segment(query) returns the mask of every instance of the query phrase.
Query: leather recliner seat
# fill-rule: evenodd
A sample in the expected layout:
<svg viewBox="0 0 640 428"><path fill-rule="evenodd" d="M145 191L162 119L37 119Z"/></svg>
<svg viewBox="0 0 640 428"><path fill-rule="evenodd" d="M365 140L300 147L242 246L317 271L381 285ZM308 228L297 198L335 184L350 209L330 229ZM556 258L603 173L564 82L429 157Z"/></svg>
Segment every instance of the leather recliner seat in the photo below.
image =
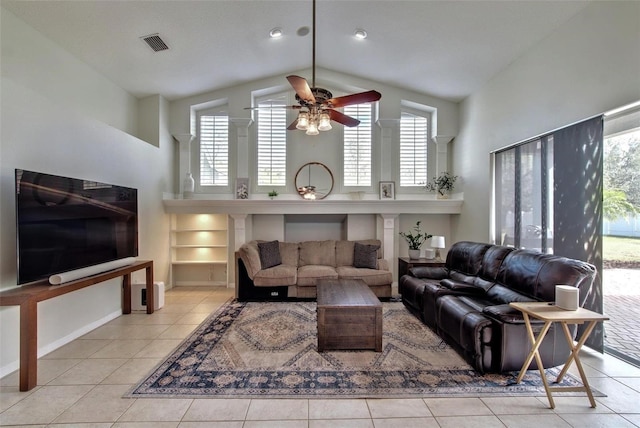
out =
<svg viewBox="0 0 640 428"><path fill-rule="evenodd" d="M454 244L448 253L445 267L414 267L399 280L399 291L406 307L461 353L468 362L480 372L499 372L520 370L531 347L522 314L508 305L511 301L553 301L555 297L555 286L561 284L579 288L579 302L581 307L591 289L596 273L595 267L585 262L529 250L519 250L509 247L463 241ZM570 352L561 329L553 325L541 346L540 351L544 367L554 367L565 362ZM532 320L535 333L542 327L542 321ZM534 361L529 368L537 368ZM570 330L575 337L575 326Z"/></svg>

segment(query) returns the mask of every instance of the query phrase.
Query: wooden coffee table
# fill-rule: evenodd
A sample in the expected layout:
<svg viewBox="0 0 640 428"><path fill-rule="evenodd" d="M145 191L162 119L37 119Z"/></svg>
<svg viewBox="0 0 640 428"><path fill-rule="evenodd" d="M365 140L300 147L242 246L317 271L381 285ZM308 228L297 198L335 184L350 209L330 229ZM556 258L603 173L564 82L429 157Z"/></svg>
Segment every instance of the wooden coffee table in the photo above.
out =
<svg viewBox="0 0 640 428"><path fill-rule="evenodd" d="M372 349L378 352L382 352L382 304L368 286L360 279L347 280L343 279L325 279L317 281L317 316L318 338L318 352L328 350Z"/></svg>

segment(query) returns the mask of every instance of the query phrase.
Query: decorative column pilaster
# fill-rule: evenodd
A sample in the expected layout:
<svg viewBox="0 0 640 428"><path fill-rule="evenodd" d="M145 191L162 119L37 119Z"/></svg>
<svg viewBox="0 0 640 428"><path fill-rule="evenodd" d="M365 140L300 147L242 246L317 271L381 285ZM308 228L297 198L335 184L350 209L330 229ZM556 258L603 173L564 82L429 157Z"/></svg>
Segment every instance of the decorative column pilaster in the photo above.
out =
<svg viewBox="0 0 640 428"><path fill-rule="evenodd" d="M233 245L234 251L239 250L240 246L246 242L246 222L247 214L229 214L233 220L234 226L234 240Z"/></svg>
<svg viewBox="0 0 640 428"><path fill-rule="evenodd" d="M380 180L385 181L393 181L394 173L396 167L394 162L397 157L397 151L393 143L398 132L400 121L399 119L378 119L376 122L381 129L380 165Z"/></svg>
<svg viewBox="0 0 640 428"><path fill-rule="evenodd" d="M389 265L394 281L397 281L397 275L396 271L397 267L395 262L396 258L396 223L399 216L398 214L379 214L382 219L383 233L382 239L383 254Z"/></svg>
<svg viewBox="0 0 640 428"><path fill-rule="evenodd" d="M232 245L228 246L234 250L229 252L229 259L232 263L227 263L228 280L228 284L235 284L236 272L235 253L239 250L240 246L246 242L246 222L247 214L229 214L229 216L233 221L233 236L229 233L228 239L233 239ZM235 294L238 298L238 291L236 288Z"/></svg>
<svg viewBox="0 0 640 428"><path fill-rule="evenodd" d="M236 177L249 177L249 128L254 121L250 118L231 118L230 121L236 128L236 133L237 139L236 144L237 150L237 154Z"/></svg>
<svg viewBox="0 0 640 428"><path fill-rule="evenodd" d="M186 133L180 134L174 134L173 136L175 140L179 143L179 169L178 173L179 177L179 192L181 195L184 191L184 179L187 173L191 172L191 142L196 138L192 134Z"/></svg>
<svg viewBox="0 0 640 428"><path fill-rule="evenodd" d="M437 147L436 156L436 170L434 176L439 176L443 172L448 170L448 144L453 140L454 136L434 136L433 140Z"/></svg>

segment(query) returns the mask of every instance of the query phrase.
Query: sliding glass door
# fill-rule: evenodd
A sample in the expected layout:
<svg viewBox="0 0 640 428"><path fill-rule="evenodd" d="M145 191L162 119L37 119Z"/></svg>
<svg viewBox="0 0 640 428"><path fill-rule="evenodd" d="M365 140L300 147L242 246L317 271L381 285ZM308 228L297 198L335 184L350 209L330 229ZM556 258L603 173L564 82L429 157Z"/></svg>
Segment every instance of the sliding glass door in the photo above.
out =
<svg viewBox="0 0 640 428"><path fill-rule="evenodd" d="M602 265L602 117L599 116L546 134L493 153L494 184L492 221L492 236L495 243L547 253L551 253L592 263L601 271ZM599 275L591 290L580 290L587 308L602 313L602 291ZM602 350L602 326L598 326L590 339L590 346Z"/></svg>
<svg viewBox="0 0 640 428"><path fill-rule="evenodd" d="M640 329L635 321L640 314L640 106L635 109L625 110L605 116L604 129L604 183L603 202L604 210L603 233L603 289L605 313L612 318L605 325L605 351L640 366Z"/></svg>

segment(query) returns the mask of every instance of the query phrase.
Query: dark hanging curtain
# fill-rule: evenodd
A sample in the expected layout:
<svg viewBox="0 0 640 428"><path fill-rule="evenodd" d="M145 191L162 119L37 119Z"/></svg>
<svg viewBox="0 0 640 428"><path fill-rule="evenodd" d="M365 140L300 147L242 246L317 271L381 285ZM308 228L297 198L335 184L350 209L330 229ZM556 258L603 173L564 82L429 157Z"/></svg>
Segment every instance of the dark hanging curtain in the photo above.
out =
<svg viewBox="0 0 640 428"><path fill-rule="evenodd" d="M603 182L603 116L599 116L553 132L554 150L554 246L554 253L558 255L586 261L596 266L598 275L583 307L603 314L602 271L603 267L602 244L602 234L603 208L602 204ZM599 323L587 342L589 347L602 352L604 347L603 323Z"/></svg>

